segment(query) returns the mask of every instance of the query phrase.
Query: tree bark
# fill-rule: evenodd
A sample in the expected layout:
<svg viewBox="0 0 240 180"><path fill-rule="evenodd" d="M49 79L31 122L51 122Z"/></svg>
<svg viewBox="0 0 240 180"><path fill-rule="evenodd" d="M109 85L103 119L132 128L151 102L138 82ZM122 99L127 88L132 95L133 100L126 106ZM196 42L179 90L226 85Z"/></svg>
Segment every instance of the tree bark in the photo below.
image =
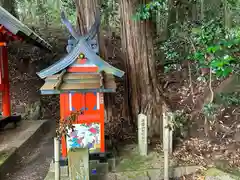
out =
<svg viewBox="0 0 240 180"><path fill-rule="evenodd" d="M149 21L136 21L131 18L136 12L136 7L140 4L146 3L146 0L120 0L121 16L121 23L122 27L121 31L122 45L123 51L126 56L125 62L126 78L125 90L126 92L125 101L126 113L125 113L128 118L133 120L136 125L137 119L137 115L142 112L148 116L149 136L160 135L160 120L162 108L161 105L160 94L158 90L157 83L155 64L153 41L152 31L152 23Z"/></svg>
<svg viewBox="0 0 240 180"><path fill-rule="evenodd" d="M88 30L89 30L91 26L94 22L96 13L98 8L99 8L100 0L75 0L77 15L77 29L81 35L82 35L86 34Z"/></svg>

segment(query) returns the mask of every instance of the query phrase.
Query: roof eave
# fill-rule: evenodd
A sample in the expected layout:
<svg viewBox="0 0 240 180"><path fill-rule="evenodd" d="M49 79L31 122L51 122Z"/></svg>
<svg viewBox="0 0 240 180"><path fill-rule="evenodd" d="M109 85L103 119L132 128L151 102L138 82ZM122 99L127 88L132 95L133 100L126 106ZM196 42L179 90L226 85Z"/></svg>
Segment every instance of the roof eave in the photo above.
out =
<svg viewBox="0 0 240 180"><path fill-rule="evenodd" d="M43 39L33 31L25 25L22 23L15 17L7 11L2 7L0 5L0 23L12 33L15 35L22 37L26 40L42 48L44 48L51 51L52 50L52 46Z"/></svg>

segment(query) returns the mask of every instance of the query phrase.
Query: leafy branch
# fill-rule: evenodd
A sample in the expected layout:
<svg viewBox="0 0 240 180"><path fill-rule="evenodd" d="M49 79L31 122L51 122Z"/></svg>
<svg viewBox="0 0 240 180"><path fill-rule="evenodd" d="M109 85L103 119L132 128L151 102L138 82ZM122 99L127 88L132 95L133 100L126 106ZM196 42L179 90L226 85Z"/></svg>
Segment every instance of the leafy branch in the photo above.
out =
<svg viewBox="0 0 240 180"><path fill-rule="evenodd" d="M61 119L57 130L56 131L56 135L58 139L59 137L59 139L64 136L68 136L68 131L70 130L74 131L74 125L73 125L79 115L83 114L83 112L81 111L77 111L75 112L71 112L71 113L68 117Z"/></svg>

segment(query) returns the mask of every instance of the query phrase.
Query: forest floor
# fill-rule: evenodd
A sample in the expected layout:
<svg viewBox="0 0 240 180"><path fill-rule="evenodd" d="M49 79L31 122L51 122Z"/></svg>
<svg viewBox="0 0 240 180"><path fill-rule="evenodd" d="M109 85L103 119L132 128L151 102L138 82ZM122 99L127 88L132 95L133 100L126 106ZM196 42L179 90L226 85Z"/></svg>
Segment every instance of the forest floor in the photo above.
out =
<svg viewBox="0 0 240 180"><path fill-rule="evenodd" d="M57 96L40 96L39 89L44 83L35 73L48 66L65 54L65 46L67 42L67 34L63 30L53 29L45 30L41 29L37 32L40 34L54 46L54 53L49 53L27 44L17 43L12 43L9 48L10 73L11 85L12 107L14 112L26 114L26 118L32 117L30 111L38 106L41 106L41 113L37 115L37 119L59 119L59 100ZM191 127L187 127L190 133L180 141L173 146L175 146L173 155L178 165L199 165L206 168L211 167L217 167L226 171L232 171L237 172L240 165L240 136L239 132L240 124L238 117L231 113L239 111L239 107L228 107L222 114L219 120L222 122L222 127L228 130L218 133L218 136L211 135L205 138L203 128L203 119L199 118L195 118L191 124ZM197 81L193 82L194 86L194 92L200 102L193 105L191 95L191 89L189 86L188 76L186 70L178 71L164 76L164 78L160 77L159 80L163 84L164 96L168 98L168 102L170 102L174 110L183 109L190 112L194 111L193 107L196 109L201 106L207 88L207 84L203 85ZM132 132L128 134L128 124L122 119L121 114L108 122L106 130L114 129L115 134L118 134L118 138L114 141L117 143L126 139L132 139L136 138ZM118 81L118 93L112 100L114 109L121 110L124 90L123 81ZM122 69L122 55L118 54L112 59L108 61ZM43 142L44 146L49 143L47 137ZM114 49L109 46L111 51L116 52L116 47ZM216 82L214 87L218 87L218 82ZM116 128L121 129L115 132ZM36 105L37 101L41 105ZM158 142L155 146L160 146ZM113 43L113 46L119 46ZM42 150L38 148L36 151ZM47 154L52 152L44 152ZM110 134L111 132L106 132Z"/></svg>

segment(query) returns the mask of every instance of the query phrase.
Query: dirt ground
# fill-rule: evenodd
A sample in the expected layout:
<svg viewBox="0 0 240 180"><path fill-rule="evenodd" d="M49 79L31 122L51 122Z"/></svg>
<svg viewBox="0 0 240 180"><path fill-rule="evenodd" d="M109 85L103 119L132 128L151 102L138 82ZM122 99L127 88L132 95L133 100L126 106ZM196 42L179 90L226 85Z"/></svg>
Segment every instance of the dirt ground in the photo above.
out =
<svg viewBox="0 0 240 180"><path fill-rule="evenodd" d="M49 168L50 162L52 161L53 155L53 139L55 131L55 122L51 121L53 122L50 125L50 131L46 134L43 135L43 136L38 143L39 144L32 144L31 148L28 152L27 151L25 156L24 156L12 166L12 173L8 174L5 178L5 180L42 180L44 179Z"/></svg>

